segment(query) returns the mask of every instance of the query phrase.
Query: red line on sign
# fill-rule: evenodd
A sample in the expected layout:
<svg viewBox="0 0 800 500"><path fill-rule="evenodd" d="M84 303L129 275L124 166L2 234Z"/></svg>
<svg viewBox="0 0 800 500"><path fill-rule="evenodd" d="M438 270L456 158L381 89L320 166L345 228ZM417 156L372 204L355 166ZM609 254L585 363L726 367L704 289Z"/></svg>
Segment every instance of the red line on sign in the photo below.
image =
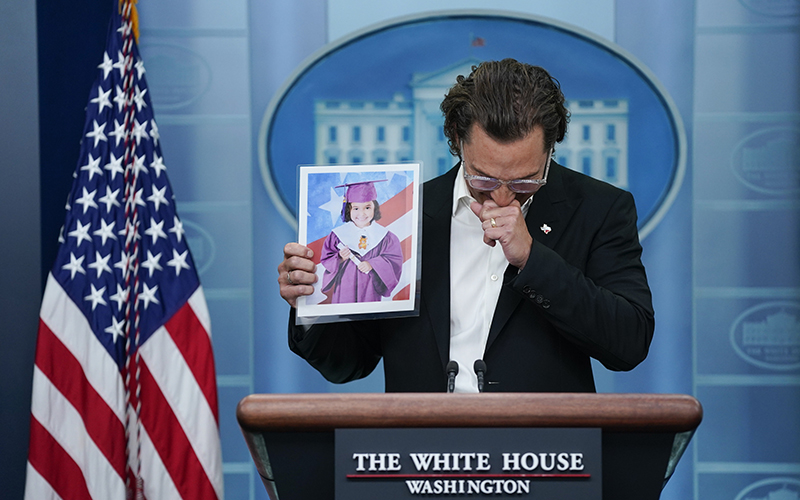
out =
<svg viewBox="0 0 800 500"><path fill-rule="evenodd" d="M543 479L587 479L591 477L591 474L528 474L523 473L519 474L350 474L346 475L346 479L429 479L433 478L464 479L516 479L520 478Z"/></svg>

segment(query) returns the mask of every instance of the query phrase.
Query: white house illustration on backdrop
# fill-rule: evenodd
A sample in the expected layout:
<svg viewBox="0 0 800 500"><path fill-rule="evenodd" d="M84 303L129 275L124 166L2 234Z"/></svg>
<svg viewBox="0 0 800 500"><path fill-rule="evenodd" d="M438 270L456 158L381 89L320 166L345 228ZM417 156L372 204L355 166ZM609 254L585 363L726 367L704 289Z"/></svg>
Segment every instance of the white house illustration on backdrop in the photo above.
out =
<svg viewBox="0 0 800 500"><path fill-rule="evenodd" d="M315 163L320 164L347 164L421 161L423 166L423 178L427 180L445 172L456 163L449 150L443 131L443 119L439 106L445 94L459 75L469 75L472 66L481 62L476 59L469 59L431 73L414 73L409 84L413 100L407 101L401 92L386 100L317 99L314 104L315 136ZM624 189L628 188L628 101L624 99L582 99L566 101L571 117L568 136L556 148L555 160L562 165L603 180Z"/></svg>

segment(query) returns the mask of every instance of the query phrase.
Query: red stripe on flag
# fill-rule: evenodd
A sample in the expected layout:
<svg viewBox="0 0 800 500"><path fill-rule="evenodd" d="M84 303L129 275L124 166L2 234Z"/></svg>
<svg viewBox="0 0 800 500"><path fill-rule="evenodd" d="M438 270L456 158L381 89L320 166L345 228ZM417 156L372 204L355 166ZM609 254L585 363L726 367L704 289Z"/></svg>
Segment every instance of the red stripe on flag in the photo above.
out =
<svg viewBox="0 0 800 500"><path fill-rule="evenodd" d="M414 184L411 183L404 189L380 206L381 218L378 223L385 227L394 222L410 210L413 205L413 190Z"/></svg>
<svg viewBox="0 0 800 500"><path fill-rule="evenodd" d="M81 469L73 459L49 433L36 418L32 416L30 428L30 447L28 455L28 461L60 496L64 500L80 500L85 499L92 500Z"/></svg>
<svg viewBox="0 0 800 500"><path fill-rule="evenodd" d="M408 261L411 255L412 246L412 240L411 235L400 242L403 257L404 262Z"/></svg>
<svg viewBox="0 0 800 500"><path fill-rule="evenodd" d="M406 300L410 299L410 285L406 285L406 286L395 294L392 298L393 301Z"/></svg>
<svg viewBox="0 0 800 500"><path fill-rule="evenodd" d="M312 260L315 264L320 264L321 254L322 249L327 235L325 237L321 238L312 242L308 244L308 248L309 248L313 251L313 255Z"/></svg>
<svg viewBox="0 0 800 500"><path fill-rule="evenodd" d="M154 446L171 478L182 498L196 500L208 500L217 498L214 488L196 455L184 431L143 359L139 365L141 369L140 379L141 389L141 420Z"/></svg>
<svg viewBox="0 0 800 500"><path fill-rule="evenodd" d="M69 401L80 415L88 434L119 475L123 477L126 465L125 450L125 436L124 425L87 379L81 365L72 353L49 328L44 322L40 320L36 359L36 365L65 398Z"/></svg>
<svg viewBox="0 0 800 500"><path fill-rule="evenodd" d="M207 332L197 318L189 304L185 303L164 326L167 330L181 353L213 412L215 419L219 425L218 404L213 355L211 340Z"/></svg>

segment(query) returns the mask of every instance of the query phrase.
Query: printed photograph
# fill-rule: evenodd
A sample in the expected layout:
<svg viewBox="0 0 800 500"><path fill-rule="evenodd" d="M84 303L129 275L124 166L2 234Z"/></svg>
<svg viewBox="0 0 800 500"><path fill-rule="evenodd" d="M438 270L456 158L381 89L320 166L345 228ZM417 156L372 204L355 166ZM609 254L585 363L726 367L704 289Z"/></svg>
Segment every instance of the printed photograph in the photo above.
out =
<svg viewBox="0 0 800 500"><path fill-rule="evenodd" d="M312 318L319 322L343 320L350 315L393 313L414 310L417 282L419 234L419 163L400 164L309 166L300 167L299 226L298 241L313 250L318 276L314 294L298 301L297 318Z"/></svg>

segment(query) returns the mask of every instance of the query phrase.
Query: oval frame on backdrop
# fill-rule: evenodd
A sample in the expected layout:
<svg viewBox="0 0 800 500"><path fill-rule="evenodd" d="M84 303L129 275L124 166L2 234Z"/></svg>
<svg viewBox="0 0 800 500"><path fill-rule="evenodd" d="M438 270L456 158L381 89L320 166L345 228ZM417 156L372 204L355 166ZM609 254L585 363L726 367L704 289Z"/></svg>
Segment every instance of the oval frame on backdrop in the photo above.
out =
<svg viewBox="0 0 800 500"><path fill-rule="evenodd" d="M667 213L682 184L686 168L686 138L683 123L670 96L648 69L620 46L582 29L544 17L489 10L451 10L401 17L365 28L322 47L303 62L276 93L262 119L258 140L259 163L264 185L277 210L290 225L296 228L297 166L303 164L397 161L421 161L425 169L425 180L452 167L456 160L444 157L447 147L436 119L443 120L437 106L458 74L467 74L473 63L510 57L546 68L562 85L572 116L567 140L556 147L556 160L631 191L637 201L640 238L646 237ZM404 130L394 144L384 138L378 149L375 135L367 137L367 129ZM358 145L334 131L326 138L325 129L358 128Z"/></svg>

